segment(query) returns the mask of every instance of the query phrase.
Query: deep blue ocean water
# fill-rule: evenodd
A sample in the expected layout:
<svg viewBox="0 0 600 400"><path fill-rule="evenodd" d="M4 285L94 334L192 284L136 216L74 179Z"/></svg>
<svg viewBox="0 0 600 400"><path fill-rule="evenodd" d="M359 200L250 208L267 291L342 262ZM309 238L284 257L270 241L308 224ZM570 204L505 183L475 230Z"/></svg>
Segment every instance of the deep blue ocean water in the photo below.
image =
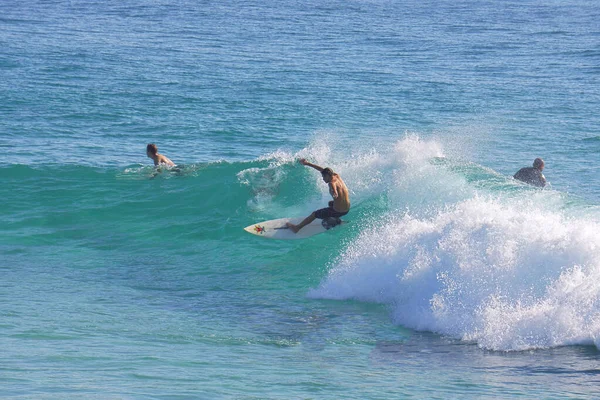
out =
<svg viewBox="0 0 600 400"><path fill-rule="evenodd" d="M6 157L0 167L0 397L15 399L397 399L599 398L600 374L600 7L592 1L308 1L34 1L6 0L0 3L0 148ZM241 228L262 220L305 215L325 205L330 196L318 173L297 163L300 157L337 170L351 190L352 206L347 225L303 241L270 241L249 235ZM539 190L512 180L512 174L538 157L545 158L549 187ZM156 170L145 154L146 143L153 143L180 168Z"/></svg>

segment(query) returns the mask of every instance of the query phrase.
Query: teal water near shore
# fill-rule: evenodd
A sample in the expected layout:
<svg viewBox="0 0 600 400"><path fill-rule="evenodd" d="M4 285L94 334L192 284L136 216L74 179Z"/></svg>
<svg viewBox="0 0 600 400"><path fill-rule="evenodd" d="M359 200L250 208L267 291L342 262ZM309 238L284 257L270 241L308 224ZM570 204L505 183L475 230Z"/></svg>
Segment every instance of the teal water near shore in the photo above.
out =
<svg viewBox="0 0 600 400"><path fill-rule="evenodd" d="M598 398L600 278L600 116L600 15L596 6L587 2L410 2L364 1L342 2L167 2L139 0L93 4L77 1L20 3L12 0L0 4L0 93L3 99L0 123L2 223L0 229L0 398L91 398L380 399L399 398ZM351 190L352 206L347 225L303 241L269 241L247 234L242 228L254 222L288 216L304 216L327 203L329 195L317 172L296 163L301 156L339 172ZM550 187L540 191L512 180L513 173L543 156ZM180 167L156 170L144 153L151 141Z"/></svg>

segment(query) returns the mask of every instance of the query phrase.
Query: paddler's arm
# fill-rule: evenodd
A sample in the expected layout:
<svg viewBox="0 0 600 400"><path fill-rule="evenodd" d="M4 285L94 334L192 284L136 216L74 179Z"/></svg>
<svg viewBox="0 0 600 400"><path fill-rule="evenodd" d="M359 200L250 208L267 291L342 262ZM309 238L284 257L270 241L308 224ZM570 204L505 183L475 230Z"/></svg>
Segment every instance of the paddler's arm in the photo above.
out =
<svg viewBox="0 0 600 400"><path fill-rule="evenodd" d="M320 172L322 172L324 168L321 167L315 164L313 164L307 161L307 160L303 158L299 160L300 163L306 166L309 166L319 171Z"/></svg>

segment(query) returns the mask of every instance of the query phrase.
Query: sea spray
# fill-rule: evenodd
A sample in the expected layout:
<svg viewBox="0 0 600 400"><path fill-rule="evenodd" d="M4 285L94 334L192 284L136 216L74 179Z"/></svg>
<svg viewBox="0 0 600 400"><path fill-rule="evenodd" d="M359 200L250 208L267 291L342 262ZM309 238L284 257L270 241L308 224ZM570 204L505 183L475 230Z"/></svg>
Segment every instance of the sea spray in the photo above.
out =
<svg viewBox="0 0 600 400"><path fill-rule="evenodd" d="M498 350L518 350L566 345L595 343L600 332L598 307L600 300L600 223L594 209L576 205L566 196L551 190L541 191L510 182L509 176L503 186L485 184L486 174L478 181L443 162L436 162L421 149L422 158L404 149L414 139L408 138L400 142L385 156L388 162L379 160L374 174L380 175L389 201L388 208L378 215L370 215L360 222L362 231L340 254L319 286L308 293L312 298L349 299L386 304L390 307L393 321L413 329L430 331L478 343L482 347ZM430 143L429 151L438 145ZM486 175L497 180L494 174Z"/></svg>
<svg viewBox="0 0 600 400"><path fill-rule="evenodd" d="M506 205L492 199L478 197L461 202L440 211L436 217L420 219L408 214L377 227L365 230L341 256L319 288L310 291L312 297L359 300L389 304L395 322L411 328L431 331L475 341L483 347L501 350L515 350L593 342L600 332L598 328L600 297L600 239L598 222L584 219L566 219L556 212L520 208L520 204Z"/></svg>

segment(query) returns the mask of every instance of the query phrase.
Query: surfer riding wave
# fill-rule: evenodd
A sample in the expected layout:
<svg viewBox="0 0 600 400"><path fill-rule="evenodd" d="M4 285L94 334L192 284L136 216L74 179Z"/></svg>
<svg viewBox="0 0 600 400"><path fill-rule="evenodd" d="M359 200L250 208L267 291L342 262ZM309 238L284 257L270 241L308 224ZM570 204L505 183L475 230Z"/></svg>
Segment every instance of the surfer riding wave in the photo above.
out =
<svg viewBox="0 0 600 400"><path fill-rule="evenodd" d="M309 162L305 159L298 160L302 165L309 166L317 170L321 173L324 182L328 184L330 193L333 198L329 203L328 207L317 210L312 213L297 225L287 222L286 226L295 233L316 219L339 218L347 214L350 209L350 202L348 189L341 177L330 168L323 168Z"/></svg>

